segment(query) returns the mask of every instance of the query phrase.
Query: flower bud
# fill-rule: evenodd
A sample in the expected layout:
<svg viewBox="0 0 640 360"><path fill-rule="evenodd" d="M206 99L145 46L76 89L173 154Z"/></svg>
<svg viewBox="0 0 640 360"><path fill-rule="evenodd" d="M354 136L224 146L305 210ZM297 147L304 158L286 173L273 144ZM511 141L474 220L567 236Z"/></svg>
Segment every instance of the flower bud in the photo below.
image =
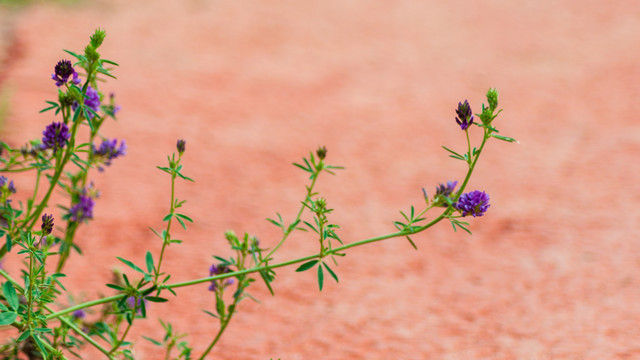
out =
<svg viewBox="0 0 640 360"><path fill-rule="evenodd" d="M180 155L181 155L185 152L186 142L185 140L181 139L180 138L177 142L177 150Z"/></svg>
<svg viewBox="0 0 640 360"><path fill-rule="evenodd" d="M497 108L498 104L498 93L496 89L489 89L486 94L487 100L489 104L489 107L492 112Z"/></svg>
<svg viewBox="0 0 640 360"><path fill-rule="evenodd" d="M53 220L53 215L51 215L43 214L42 219L42 226L41 224L42 235L47 235L51 234L54 224Z"/></svg>
<svg viewBox="0 0 640 360"><path fill-rule="evenodd" d="M327 151L326 147L324 146L322 146L317 149L316 153L319 159L322 160L326 157Z"/></svg>

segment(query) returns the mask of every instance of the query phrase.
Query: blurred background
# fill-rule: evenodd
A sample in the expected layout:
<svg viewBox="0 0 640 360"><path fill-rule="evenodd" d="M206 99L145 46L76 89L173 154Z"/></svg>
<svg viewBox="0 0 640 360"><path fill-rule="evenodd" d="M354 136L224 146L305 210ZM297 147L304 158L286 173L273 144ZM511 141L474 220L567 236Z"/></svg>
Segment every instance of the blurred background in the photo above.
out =
<svg viewBox="0 0 640 360"><path fill-rule="evenodd" d="M454 120L457 103L466 99L478 113L487 88L498 88L502 113L494 124L503 134L518 139L520 144L490 141L468 188L489 192L492 205L485 217L470 219L473 237L442 223L415 237L417 252L402 238L351 249L336 269L341 283L327 282L319 293L314 274L279 269L272 298L260 283L249 290L261 303L245 300L213 355L220 359L640 359L640 241L638 231L640 126L635 109L640 97L640 3L624 1L357 1L251 1L203 0L25 2L0 0L0 138L15 148L39 136L54 114L37 114L57 93L50 76L57 61L69 57L62 49L81 52L96 27L108 32L100 54L120 64L101 91L112 92L122 109L117 121L104 125L103 136L127 140L128 154L92 179L101 192L91 225L81 229L79 243L85 253L69 263L65 285L83 301L111 293L106 286L118 255L141 263L146 250L159 251L160 244L147 227L159 228L169 205L169 178L154 167L164 165L178 138L187 139L184 173L197 181L178 185L178 198L188 200L184 212L196 221L188 230L177 234L185 243L169 248L167 266L176 282L207 276L213 255L229 256L223 231L255 234L266 247L277 244L279 231L264 219L279 212L290 222L305 194L306 174L290 165L321 145L328 147L327 163L347 167L335 176L321 176L318 189L334 210L329 219L343 227L338 233L346 243L391 232L401 210L422 206L422 187L432 194L438 182L463 179L465 164L448 158L441 145L465 151L466 140ZM214 310L215 298L204 285L181 289L169 305L153 305L135 335L137 359L158 359L158 349L139 336L162 337L156 317L174 323L200 355L217 329L217 323L198 309ZM316 239L302 232L289 239L276 258L283 261L317 251ZM31 188L29 177L16 177L18 190ZM20 259L3 265L17 272Z"/></svg>

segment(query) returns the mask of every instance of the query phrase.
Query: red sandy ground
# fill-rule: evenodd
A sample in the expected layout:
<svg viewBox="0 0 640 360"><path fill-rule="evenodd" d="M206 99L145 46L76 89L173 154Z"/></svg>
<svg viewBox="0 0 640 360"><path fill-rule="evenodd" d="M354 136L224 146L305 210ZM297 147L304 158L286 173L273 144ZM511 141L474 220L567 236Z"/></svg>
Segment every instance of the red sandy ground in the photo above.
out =
<svg viewBox="0 0 640 360"><path fill-rule="evenodd" d="M60 48L81 51L95 27L104 27L109 35L100 53L122 65L115 72L119 79L101 87L116 94L122 109L118 122L106 125L103 135L127 139L129 154L92 179L102 191L91 226L82 229L80 243L85 253L69 264L65 285L88 300L109 292L104 286L119 255L141 263L147 248L157 253L160 245L147 226L159 227L168 206L168 178L154 167L164 164L178 137L188 140L184 172L198 182L179 184L178 192L195 224L177 235L186 243L169 248L167 266L176 282L206 276L212 254L229 255L223 231L250 232L272 247L279 235L265 219L279 212L291 220L303 195L306 176L290 164L322 144L329 148L328 162L347 167L335 177L321 177L318 188L335 210L329 219L342 226L341 237L350 242L391 232L399 210L421 205L421 187L432 193L436 183L464 176L464 164L448 158L441 145L463 150L466 141L453 121L456 103L467 98L477 112L488 87L498 87L503 112L496 124L503 134L517 138L521 143L490 142L469 188L488 191L492 205L485 217L470 220L474 236L454 232L446 222L414 238L420 249L415 252L403 238L351 249L337 268L341 283L328 282L320 293L313 274L279 269L274 298L258 283L251 291L262 303L245 302L210 359L640 359L640 244L638 232L640 126L636 115L640 92L640 5L630 1L324 1L106 1L61 5L34 5L13 13L3 12L3 22L12 19L13 43L1 45L21 54L5 71L5 85L11 92L11 107L1 138L16 147L37 136L53 117L38 114L47 99L55 99L55 87L49 77L56 61L66 56ZM137 359L158 359L158 350L140 338L141 333L160 339L157 316L175 324L200 354L218 326L199 309L213 310L213 298L204 285L181 289L169 306L154 305L134 336ZM284 246L276 259L285 260L317 251L314 237L299 233ZM26 178L16 177L20 190L30 187ZM16 271L18 259L4 266Z"/></svg>

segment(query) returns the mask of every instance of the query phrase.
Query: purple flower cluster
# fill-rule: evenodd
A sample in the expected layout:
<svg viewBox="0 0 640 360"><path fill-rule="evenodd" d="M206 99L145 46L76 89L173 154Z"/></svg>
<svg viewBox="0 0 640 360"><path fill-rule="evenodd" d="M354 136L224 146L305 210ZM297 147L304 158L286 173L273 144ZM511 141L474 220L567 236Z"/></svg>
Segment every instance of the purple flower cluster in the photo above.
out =
<svg viewBox="0 0 640 360"><path fill-rule="evenodd" d="M86 96L84 100L84 104L95 112L97 112L100 108L100 96L96 89L94 89L90 86L88 86L86 92ZM75 101L72 105L72 109L75 111L79 104ZM94 116L92 112L88 112L88 116L90 119Z"/></svg>
<svg viewBox="0 0 640 360"><path fill-rule="evenodd" d="M92 150L94 157L102 158L106 166L111 165L111 161L117 157L126 155L126 151L127 147L124 140L121 141L119 147L117 144L118 140L114 138L115 139L110 140L105 138L98 149L92 144ZM104 170L100 167L97 168L101 171Z"/></svg>
<svg viewBox="0 0 640 360"><path fill-rule="evenodd" d="M12 194L16 193L16 189L14 185L13 180L9 180L8 178L4 176L0 176L0 202L4 204L8 203L12 200L8 200L8 197Z"/></svg>
<svg viewBox="0 0 640 360"><path fill-rule="evenodd" d="M214 264L212 264L209 270L209 276L212 276L232 272L227 266L221 265L217 266ZM210 285L208 289L210 291L216 291L218 287L220 282L222 282L222 288L233 284L234 283L233 279L223 279L221 280L212 280Z"/></svg>
<svg viewBox="0 0 640 360"><path fill-rule="evenodd" d="M80 195L77 203L73 205L69 211L70 219L75 222L81 222L88 219L92 219L93 217L92 210L93 212L94 201L92 197L84 195Z"/></svg>
<svg viewBox="0 0 640 360"><path fill-rule="evenodd" d="M461 195L454 207L462 212L462 216L472 215L474 217L479 216L483 216L484 214L490 206L489 201L489 195L482 191L475 190Z"/></svg>
<svg viewBox="0 0 640 360"><path fill-rule="evenodd" d="M43 214L42 219L42 223L41 228L43 236L44 235L48 235L52 232L54 224L53 219L54 221L53 215Z"/></svg>
<svg viewBox="0 0 640 360"><path fill-rule="evenodd" d="M68 129L67 125L62 122L53 122L47 126L43 132L42 142L41 149L47 149L51 148L55 154L58 149L63 148L70 137L69 129Z"/></svg>
<svg viewBox="0 0 640 360"><path fill-rule="evenodd" d="M143 299L136 299L136 298L132 296L127 298L127 304L129 308L133 309L137 309L137 313L138 315L142 315L142 309L143 303L146 308L147 303L147 299L141 298Z"/></svg>
<svg viewBox="0 0 640 360"><path fill-rule="evenodd" d="M458 124L462 130L467 130L469 126L473 124L474 117L471 109L469 104L467 100L465 100L464 103L459 102L458 107L456 110L457 117L455 119Z"/></svg>
<svg viewBox="0 0 640 360"><path fill-rule="evenodd" d="M56 86L59 87L67 83L70 77L72 76L72 82L76 85L80 84L81 81L77 73L69 60L60 60L56 65L53 73L51 78L56 82Z"/></svg>
<svg viewBox="0 0 640 360"><path fill-rule="evenodd" d="M75 319L82 319L86 317L86 311L82 309L78 309L80 310L76 310L72 313L72 317Z"/></svg>
<svg viewBox="0 0 640 360"><path fill-rule="evenodd" d="M444 184L440 184L436 187L436 191L435 196L439 196L450 197L454 190L457 184L457 181L447 181L446 185Z"/></svg>

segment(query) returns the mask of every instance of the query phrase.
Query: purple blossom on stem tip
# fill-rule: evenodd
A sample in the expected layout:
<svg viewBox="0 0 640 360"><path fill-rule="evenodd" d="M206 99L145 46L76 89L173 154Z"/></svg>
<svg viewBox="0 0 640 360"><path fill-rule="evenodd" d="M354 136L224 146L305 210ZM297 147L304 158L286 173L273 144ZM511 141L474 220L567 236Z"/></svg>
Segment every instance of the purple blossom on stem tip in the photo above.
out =
<svg viewBox="0 0 640 360"><path fill-rule="evenodd" d="M71 136L68 129L67 125L62 122L53 122L47 126L43 133L41 149L47 149L51 148L55 154L58 149L63 148Z"/></svg>
<svg viewBox="0 0 640 360"><path fill-rule="evenodd" d="M458 124L462 130L467 130L469 126L473 124L474 117L471 109L469 104L467 100L463 102L465 103L459 102L458 107L456 110L457 117L455 119Z"/></svg>
<svg viewBox="0 0 640 360"><path fill-rule="evenodd" d="M4 176L0 176L0 188L8 193L16 193L16 189L12 180L9 181L7 177Z"/></svg>
<svg viewBox="0 0 640 360"><path fill-rule="evenodd" d="M54 221L53 215L43 214L42 219L42 223L41 227L42 233L43 235L47 235L51 234L54 224L53 219Z"/></svg>
<svg viewBox="0 0 640 360"><path fill-rule="evenodd" d="M117 145L117 139L111 139L113 140L105 139L97 150L93 144L92 149L94 156L103 158L104 164L108 166L111 165L111 161L117 157L126 155L126 151L127 147L125 142L126 141L122 140L119 147ZM100 166L98 169L101 171L103 170Z"/></svg>
<svg viewBox="0 0 640 360"><path fill-rule="evenodd" d="M71 75L73 77L72 81L76 86L81 82L77 73L74 69L70 61L68 60L60 60L56 65L54 69L54 73L53 73L51 78L56 82L56 86L59 87L67 83Z"/></svg>
<svg viewBox="0 0 640 360"><path fill-rule="evenodd" d="M84 220L93 218L92 213L94 204L94 200L90 196L80 195L78 202L74 205L72 207L69 211L70 215L70 219L75 222L80 222Z"/></svg>
<svg viewBox="0 0 640 360"><path fill-rule="evenodd" d="M470 192L462 194L456 204L454 204L454 207L462 212L462 216L472 215L474 217L479 216L483 216L484 214L490 206L489 201L489 195L482 191L475 190L475 191Z"/></svg>
<svg viewBox="0 0 640 360"><path fill-rule="evenodd" d="M457 184L457 181L447 181L446 185L444 184L440 184L436 187L436 191L435 195L436 197L440 195L441 196L449 197L453 192Z"/></svg>
<svg viewBox="0 0 640 360"><path fill-rule="evenodd" d="M182 139L178 139L180 140L177 140L177 144L176 146L179 153L181 156L185 151L186 145L186 141Z"/></svg>

